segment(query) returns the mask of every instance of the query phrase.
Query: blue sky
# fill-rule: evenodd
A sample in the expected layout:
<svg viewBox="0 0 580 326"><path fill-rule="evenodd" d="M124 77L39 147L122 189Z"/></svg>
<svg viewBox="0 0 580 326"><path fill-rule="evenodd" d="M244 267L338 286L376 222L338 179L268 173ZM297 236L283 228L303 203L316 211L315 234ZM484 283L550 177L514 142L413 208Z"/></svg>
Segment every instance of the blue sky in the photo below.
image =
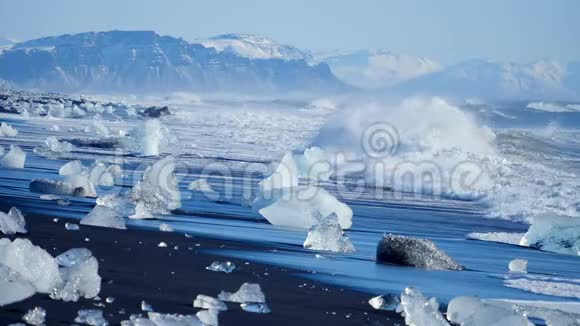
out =
<svg viewBox="0 0 580 326"><path fill-rule="evenodd" d="M374 48L386 48L395 52L431 57L446 64L473 58L523 62L549 58L565 61L580 60L580 1L572 0L423 0L392 1L388 0L331 1L327 0L243 0L173 0L159 1L137 0L103 0L93 1L67 0L0 0L0 35L20 40L58 34L117 29L130 30L150 30L191 40L196 38L231 32L243 32L267 36L281 42L312 50L324 50Z"/></svg>

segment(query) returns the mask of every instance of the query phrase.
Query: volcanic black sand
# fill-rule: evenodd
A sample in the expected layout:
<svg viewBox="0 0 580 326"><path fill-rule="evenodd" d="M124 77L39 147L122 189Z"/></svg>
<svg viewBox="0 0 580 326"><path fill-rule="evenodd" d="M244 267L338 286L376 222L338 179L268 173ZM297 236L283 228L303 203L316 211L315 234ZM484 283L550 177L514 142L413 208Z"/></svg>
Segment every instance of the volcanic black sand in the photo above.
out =
<svg viewBox="0 0 580 326"><path fill-rule="evenodd" d="M0 325L7 325L14 322L19 322L28 309L39 305L47 310L47 325L71 325L79 309L102 309L110 325L117 325L132 314L141 313L141 301L145 300L158 312L166 313L195 314L198 309L192 305L194 299L199 293L215 297L222 290L234 292L245 282L260 284L272 313L268 314L247 313L236 304L228 303L228 310L219 314L219 325L382 325L405 324L395 312L375 311L367 302L371 296L351 290L305 280L293 275L298 271L249 262L238 259L229 259L239 267L230 274L209 271L204 268L214 261L225 261L223 257L205 254L202 249L269 250L265 247L247 243L186 236L180 233L139 230L135 229L125 230L80 226L80 231L67 231L64 225L67 220L62 218L55 222L48 216L25 214L29 233L18 237L26 238L55 256L71 248L87 247L99 261L99 273L103 278L100 296L101 300L81 299L77 302L52 301L47 294L37 294L26 300L0 308ZM0 197L0 209L7 211L14 203L8 203ZM105 297L115 297L111 305L105 302ZM165 249L157 246L162 240L168 245Z"/></svg>

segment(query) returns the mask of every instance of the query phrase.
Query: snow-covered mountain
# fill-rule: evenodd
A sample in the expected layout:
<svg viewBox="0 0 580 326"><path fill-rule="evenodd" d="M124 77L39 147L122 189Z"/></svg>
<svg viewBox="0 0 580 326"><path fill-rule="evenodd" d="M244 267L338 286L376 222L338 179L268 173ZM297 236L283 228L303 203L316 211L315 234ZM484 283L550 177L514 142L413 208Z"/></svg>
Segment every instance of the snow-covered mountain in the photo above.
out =
<svg viewBox="0 0 580 326"><path fill-rule="evenodd" d="M300 58L295 59L263 58L250 59L229 51L221 51L168 36L161 36L151 31L113 31L109 32L95 32L49 37L18 43L0 54L0 78L22 86L61 91L161 92L166 91L232 91L255 92L288 91L338 91L346 89L347 85L336 79L326 64L312 65Z"/></svg>
<svg viewBox="0 0 580 326"><path fill-rule="evenodd" d="M8 38L0 37L0 50L8 48L12 46L14 42Z"/></svg>
<svg viewBox="0 0 580 326"><path fill-rule="evenodd" d="M243 57L254 59L272 59L295 60L304 60L309 61L311 58L310 54L290 45L281 44L271 39L249 34L239 34L234 33L230 34L225 34L212 37L205 40L198 41L206 47L214 48L221 52L228 52L236 54Z"/></svg>
<svg viewBox="0 0 580 326"><path fill-rule="evenodd" d="M350 84L361 88L370 89L384 89L413 78L440 70L442 68L440 64L427 58L413 56L393 53L387 50L360 50L349 52L320 54L316 56L316 61L328 63L333 73L340 79Z"/></svg>
<svg viewBox="0 0 580 326"><path fill-rule="evenodd" d="M569 99L578 98L580 94L580 63L563 64L555 61L540 61L527 64L509 63L496 62L483 60L471 60L466 62L451 66L439 71L418 77L396 86L392 90L407 93L431 94L465 97L473 97L497 99Z"/></svg>

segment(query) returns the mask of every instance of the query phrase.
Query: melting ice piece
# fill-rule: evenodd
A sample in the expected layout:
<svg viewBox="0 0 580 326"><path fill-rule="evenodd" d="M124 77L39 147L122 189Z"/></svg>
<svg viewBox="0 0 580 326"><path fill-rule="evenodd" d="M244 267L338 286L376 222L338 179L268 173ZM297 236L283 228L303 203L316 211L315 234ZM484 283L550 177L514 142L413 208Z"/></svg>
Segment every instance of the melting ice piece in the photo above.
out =
<svg viewBox="0 0 580 326"><path fill-rule="evenodd" d="M206 267L206 270L217 272L231 273L235 270L236 266L234 263L229 261L223 262L214 261L211 265Z"/></svg>
<svg viewBox="0 0 580 326"><path fill-rule="evenodd" d="M94 298L99 294L101 287L101 278L98 272L98 260L94 257L89 257L89 258L71 267L60 268L60 272L64 283L54 289L51 294L51 298L55 299L59 299L67 302L72 301L76 302L82 297L87 299Z"/></svg>
<svg viewBox="0 0 580 326"><path fill-rule="evenodd" d="M352 209L346 204L341 202L334 196L324 189L313 186L300 186L291 188L278 189L268 194L263 192L257 197L252 206L273 225L278 225L302 228L309 228L318 223L318 220L312 218L311 212L317 212L326 217L334 212L342 229L347 229L351 227L352 223Z"/></svg>
<svg viewBox="0 0 580 326"><path fill-rule="evenodd" d="M210 309L222 311L227 311L227 307L224 302L215 298L208 296L199 294L195 299L192 305L196 308L206 309Z"/></svg>
<svg viewBox="0 0 580 326"><path fill-rule="evenodd" d="M71 143L64 141L60 141L54 136L49 136L45 141L46 148L50 151L55 152L61 153L70 152L74 150L76 148Z"/></svg>
<svg viewBox="0 0 580 326"><path fill-rule="evenodd" d="M126 229L124 218L120 216L118 212L111 208L104 206L96 205L91 212L90 212L81 220L80 224L119 229Z"/></svg>
<svg viewBox="0 0 580 326"><path fill-rule="evenodd" d="M494 305L482 302L479 298L471 297L456 297L449 302L447 313L447 319L452 322L460 325L481 326L496 325L527 326L531 324L528 320L521 312L516 312L511 305L507 304L503 307L499 305Z"/></svg>
<svg viewBox="0 0 580 326"><path fill-rule="evenodd" d="M218 295L218 299L229 302L246 303L265 303L265 296L261 289L259 284L248 283L244 283L237 292L231 293L223 291Z"/></svg>
<svg viewBox="0 0 580 326"><path fill-rule="evenodd" d="M168 314L164 314L152 312L148 312L148 319L158 326L203 326L203 324L196 316L190 315Z"/></svg>
<svg viewBox="0 0 580 326"><path fill-rule="evenodd" d="M174 176L175 162L173 157L169 156L161 159L148 167L144 172L142 179L137 185L135 185L129 196L137 205L141 204L143 208L152 213L157 214L166 214L170 211L181 207L181 203L180 192L177 186L177 182ZM132 216L131 218L137 218Z"/></svg>
<svg viewBox="0 0 580 326"><path fill-rule="evenodd" d="M78 224L66 222L65 224L65 228L70 231L78 231L80 229Z"/></svg>
<svg viewBox="0 0 580 326"><path fill-rule="evenodd" d="M8 124L4 122L3 122L1 123L0 124L0 137L15 137L18 135L18 131L14 128Z"/></svg>
<svg viewBox="0 0 580 326"><path fill-rule="evenodd" d="M148 303L146 301L142 300L141 305L141 310L147 312L153 312L154 310L152 306Z"/></svg>
<svg viewBox="0 0 580 326"><path fill-rule="evenodd" d="M385 234L377 246L376 261L380 262L417 267L420 268L438 270L462 270L463 266L458 263L446 253L435 245L432 241L424 239L419 239L405 236Z"/></svg>
<svg viewBox="0 0 580 326"><path fill-rule="evenodd" d="M74 321L78 323L94 326L107 326L109 325L108 321L104 318L102 310L90 309L85 310L80 310L77 312L77 316Z"/></svg>
<svg viewBox="0 0 580 326"><path fill-rule="evenodd" d="M401 294L400 300L401 302L397 310L405 319L406 325L437 326L449 326L449 323L445 319L439 310L439 305L436 298L427 299L420 291L411 287L407 287Z"/></svg>
<svg viewBox="0 0 580 326"><path fill-rule="evenodd" d="M39 179L33 179L29 185L29 189L31 192L48 194L69 196L80 197L89 197L93 196L90 190L85 188L81 186L76 186L70 183L59 180Z"/></svg>
<svg viewBox="0 0 580 326"><path fill-rule="evenodd" d="M35 288L36 292L49 293L62 282L57 263L55 259L47 252L43 249L34 245L27 239L16 239L12 242L5 237L0 240L0 266L3 265L19 275L19 279L30 283Z"/></svg>
<svg viewBox="0 0 580 326"><path fill-rule="evenodd" d="M92 256L92 252L88 249L84 248L73 248L55 257L56 260L59 265L65 267L72 267L78 265Z"/></svg>
<svg viewBox="0 0 580 326"><path fill-rule="evenodd" d="M12 207L8 213L0 212L0 231L5 234L27 233L25 226L26 225L24 217L18 208Z"/></svg>
<svg viewBox="0 0 580 326"><path fill-rule="evenodd" d="M527 273L527 268L528 260L524 259L515 259L509 262L509 271L515 273Z"/></svg>
<svg viewBox="0 0 580 326"><path fill-rule="evenodd" d="M166 243L162 241L162 243L161 241L158 245L158 247L162 247L163 248L167 247L167 244Z"/></svg>
<svg viewBox="0 0 580 326"><path fill-rule="evenodd" d="M240 306L244 311L255 313L259 313L266 314L271 313L271 311L267 305L268 304L262 303L241 303Z"/></svg>
<svg viewBox="0 0 580 326"><path fill-rule="evenodd" d="M67 163L62 166L59 170L59 175L64 176L79 174L83 171L84 168L82 162L79 160L75 160Z"/></svg>
<svg viewBox="0 0 580 326"><path fill-rule="evenodd" d="M558 253L576 255L580 255L580 217L571 217L552 214L543 214L533 218L531 226L521 240L520 245Z"/></svg>
<svg viewBox="0 0 580 326"><path fill-rule="evenodd" d="M320 219L319 223L310 228L306 239L303 245L306 249L336 252L347 253L351 253L356 252L355 248L350 239L342 230L335 213L334 213Z"/></svg>
<svg viewBox="0 0 580 326"><path fill-rule="evenodd" d="M27 154L23 151L18 146L12 145L10 147L10 151L0 159L0 165L4 166L4 167L21 169L25 167L24 166Z"/></svg>
<svg viewBox="0 0 580 326"><path fill-rule="evenodd" d="M210 309L211 310L202 310L197 312L196 315L200 322L208 326L218 326L219 324L218 318L219 312L218 310L214 310Z"/></svg>
<svg viewBox="0 0 580 326"><path fill-rule="evenodd" d="M377 296L370 299L368 302L374 309L381 310L396 310L400 302L399 298L397 296L381 295L382 296Z"/></svg>
<svg viewBox="0 0 580 326"><path fill-rule="evenodd" d="M37 325L37 326L45 324L46 312L45 308L39 307L35 307L35 308L28 310L28 312L24 315L22 319L28 324L31 325Z"/></svg>

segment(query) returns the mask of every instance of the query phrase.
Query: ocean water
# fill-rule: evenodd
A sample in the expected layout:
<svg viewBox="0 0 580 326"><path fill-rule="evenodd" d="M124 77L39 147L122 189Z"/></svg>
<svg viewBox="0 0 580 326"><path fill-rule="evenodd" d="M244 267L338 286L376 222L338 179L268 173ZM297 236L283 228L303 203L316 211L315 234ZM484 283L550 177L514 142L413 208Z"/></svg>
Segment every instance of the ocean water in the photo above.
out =
<svg viewBox="0 0 580 326"><path fill-rule="evenodd" d="M470 232L526 232L530 216L544 211L578 217L580 206L580 112L530 108L526 102L452 104L442 100L414 100L400 104L368 104L335 100L219 98L211 98L172 102L175 114L160 119L175 140L163 151L174 156L177 162L176 175L182 198L182 208L169 215L160 215L154 220L128 220L129 227L157 229L162 222L170 224L176 232L264 244L272 249L265 251L234 251L217 248L201 248L215 254L294 268L306 283L314 280L368 292L370 296L386 293L399 294L406 286L413 286L445 303L457 295L475 295L481 298L580 302L580 257L540 251L512 245L466 239ZM18 198L19 208L25 213L38 213L80 219L91 209L95 199L67 197L71 204L67 206L44 200L27 189L30 180L38 178L59 179L58 170L66 162L78 158L88 165L95 160L122 162L124 177L113 187L98 187L99 195L129 190L154 158L140 156L128 137L125 146L79 146L71 152L41 155L33 150L52 135L62 140L86 139L101 140L143 127L143 117L128 117L120 105L113 114L103 114L95 125L95 119L75 118L24 117L12 114L0 114L0 119L20 131L17 137L0 137L0 146L17 145L28 153L24 170L0 168L0 196ZM355 254L316 253L302 248L307 231L272 225L251 208L251 200L258 190L258 182L268 175L287 151L303 149L315 144L333 153L343 152L358 164L359 169L340 178L333 178L320 184L353 209L353 227L346 232L358 250ZM377 243L384 232L430 239L467 268L463 271L430 271L376 263L374 257ZM357 134L373 123L385 121L397 129L397 152L387 157L364 159ZM393 162L429 162L441 170L440 181L446 185L435 190L422 184L395 183L389 177ZM505 280L544 280L570 288L573 294L549 295L506 286ZM455 167L467 161L473 163L464 173L478 172L481 177L458 190L451 184ZM213 197L187 190L187 185L197 178L206 178L217 194ZM508 262L516 258L528 259L528 275L508 274ZM169 102L167 98L132 100L160 104ZM380 178L370 167L383 162ZM109 130L106 137L102 126Z"/></svg>

